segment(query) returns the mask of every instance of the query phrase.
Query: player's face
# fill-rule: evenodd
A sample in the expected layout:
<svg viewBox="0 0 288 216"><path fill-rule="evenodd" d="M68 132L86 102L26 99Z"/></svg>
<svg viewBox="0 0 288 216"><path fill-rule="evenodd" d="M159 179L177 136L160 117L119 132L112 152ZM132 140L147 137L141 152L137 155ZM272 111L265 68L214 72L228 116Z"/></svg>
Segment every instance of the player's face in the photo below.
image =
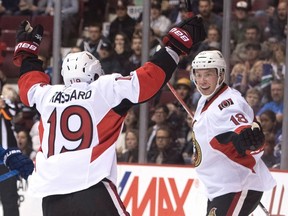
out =
<svg viewBox="0 0 288 216"><path fill-rule="evenodd" d="M197 84L199 91L204 95L209 95L213 93L217 85L218 79L218 78L216 70L217 69L211 68L207 69L196 69L195 72L195 80Z"/></svg>

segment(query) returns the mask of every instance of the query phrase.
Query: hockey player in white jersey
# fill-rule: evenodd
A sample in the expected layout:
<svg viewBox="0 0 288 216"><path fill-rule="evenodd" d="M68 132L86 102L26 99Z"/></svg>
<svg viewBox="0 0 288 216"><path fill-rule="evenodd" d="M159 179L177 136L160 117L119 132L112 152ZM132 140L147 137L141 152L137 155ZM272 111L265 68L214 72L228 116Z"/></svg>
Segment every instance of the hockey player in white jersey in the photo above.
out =
<svg viewBox="0 0 288 216"><path fill-rule="evenodd" d="M36 157L36 169L29 178L29 189L33 194L43 197L42 204L44 216L68 215L73 216L91 216L96 215L106 216L129 215L118 195L115 187L116 179L116 158L115 143L121 130L123 122L127 112L132 106L146 101L153 97L171 77L179 61L179 55L188 54L193 45L205 40L205 33L201 17L193 17L176 26L169 31L163 41L165 46L156 53L149 61L126 77L116 74L103 75L99 61L88 52L83 52L68 54L63 61L61 73L64 81L64 85L50 85L49 77L43 72L42 63L37 57L39 47L43 33L43 28L40 24L32 28L27 21L22 22L17 33L17 43L14 54L14 64L20 66L20 78L18 82L21 101L28 106L35 106L41 115L41 119L39 128L41 143L41 148Z"/></svg>
<svg viewBox="0 0 288 216"><path fill-rule="evenodd" d="M255 117L252 109L238 91L231 88L224 83L226 68L226 63L221 52L214 50L200 52L192 62L192 66L191 77L202 96L199 100L193 121L193 139L196 151L195 158L195 164L199 179L206 185L208 200L207 211L207 215L228 216L247 216L252 213L259 203L264 191L272 189L275 185L275 182L261 158L263 152L264 136L259 123L255 121Z"/></svg>

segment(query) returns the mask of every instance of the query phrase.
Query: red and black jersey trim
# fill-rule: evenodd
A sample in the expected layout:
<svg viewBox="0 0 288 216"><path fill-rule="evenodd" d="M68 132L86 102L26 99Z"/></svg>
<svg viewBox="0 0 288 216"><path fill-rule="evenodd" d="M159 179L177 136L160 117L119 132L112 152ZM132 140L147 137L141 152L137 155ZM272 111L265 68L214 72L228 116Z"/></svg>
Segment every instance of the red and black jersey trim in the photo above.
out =
<svg viewBox="0 0 288 216"><path fill-rule="evenodd" d="M218 150L224 154L231 160L249 169L253 172L254 172L253 167L255 166L256 162L253 156L249 154L244 156L238 153L233 142L233 138L238 134L232 131L230 131L225 133L221 134L218 135L211 140L210 144L213 149Z"/></svg>
<svg viewBox="0 0 288 216"><path fill-rule="evenodd" d="M45 73L44 72L43 65L43 61L37 58L38 57L30 56L32 57L28 57L22 61L22 64L20 68L20 76L28 72L33 71L37 71Z"/></svg>
<svg viewBox="0 0 288 216"><path fill-rule="evenodd" d="M177 66L176 62L174 60L171 56L166 50L165 48L162 48L148 61L158 66L165 72L166 76L165 80L163 84L163 86L169 81L172 76L172 75L175 70Z"/></svg>

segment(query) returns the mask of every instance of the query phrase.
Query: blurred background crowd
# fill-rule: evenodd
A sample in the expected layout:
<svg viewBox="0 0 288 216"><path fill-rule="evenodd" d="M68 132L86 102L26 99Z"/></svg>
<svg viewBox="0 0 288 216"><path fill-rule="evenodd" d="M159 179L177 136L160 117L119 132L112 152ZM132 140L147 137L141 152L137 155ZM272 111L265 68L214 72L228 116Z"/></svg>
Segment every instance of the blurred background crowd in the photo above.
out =
<svg viewBox="0 0 288 216"><path fill-rule="evenodd" d="M264 153L262 158L269 168L279 168L281 154L284 86L287 24L287 0L232 0L232 10L230 50L229 69L229 85L239 90L252 107L258 120L262 123L263 130L266 136ZM142 0L62 0L61 16L62 20L62 58L69 52L88 51L100 60L103 69L106 74L115 73L121 73L124 77L141 65L142 37ZM16 86L18 70L12 63L16 30L21 20L28 19L34 25L40 23L44 25L45 31L39 57L45 62L44 66L48 74L52 75L52 55L54 0L2 0L0 4L0 83L1 95L0 104L6 103L0 109L1 128L11 128L16 135L18 146L22 151L33 159L40 146L38 127L40 117L35 109L26 107L20 102ZM166 86L149 103L149 119L147 137L147 162L157 164L182 164L193 165L193 152L191 123L192 119ZM191 61L200 51L215 49L221 50L222 46L223 12L223 0L191 0L194 15L199 15L203 18L208 37L193 50L189 56L181 57L179 66L170 82L174 85L177 92L193 112L200 96L190 79ZM150 57L162 44L162 38L172 26L180 22L188 16L185 4L182 0L151 0L150 23ZM128 112L123 129L118 140L116 147L119 162L138 163L139 127L139 107L135 107ZM10 119L1 112L4 107L8 108L13 115Z"/></svg>

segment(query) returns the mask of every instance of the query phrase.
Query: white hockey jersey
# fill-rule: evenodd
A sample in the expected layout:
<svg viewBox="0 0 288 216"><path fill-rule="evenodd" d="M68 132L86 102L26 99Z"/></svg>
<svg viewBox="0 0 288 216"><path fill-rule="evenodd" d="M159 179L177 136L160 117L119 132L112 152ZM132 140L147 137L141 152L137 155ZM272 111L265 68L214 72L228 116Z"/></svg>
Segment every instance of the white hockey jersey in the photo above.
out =
<svg viewBox="0 0 288 216"><path fill-rule="evenodd" d="M31 70L34 62L24 61L21 68L21 76L18 83L20 91L20 97L24 104L31 106L35 105L41 116L39 128L41 144L41 150L37 153L35 170L29 178L29 191L38 196L44 197L50 195L70 193L88 188L106 177L116 184L116 158L115 143L121 130L126 113L131 106L146 101L156 94L161 87L169 80L177 65L179 59L175 52L168 49L162 49L148 62L127 77L123 77L119 74L114 74L101 76L91 84L83 83L75 83L68 87L61 85L49 85L49 77L41 71Z"/></svg>
<svg viewBox="0 0 288 216"><path fill-rule="evenodd" d="M244 157L239 155L233 145L233 143L224 136L219 140L218 135L226 133L230 131L238 133L245 127L250 127L254 119L254 112L237 90L232 89L224 84L219 91L208 101L202 96L200 99L195 113L193 126L195 150L196 149L195 164L199 179L203 182L207 190L207 195L210 200L221 195L233 192L238 192L244 190L250 190L263 191L272 189L275 185L275 181L272 177L267 167L261 159L263 151L251 152Z"/></svg>

